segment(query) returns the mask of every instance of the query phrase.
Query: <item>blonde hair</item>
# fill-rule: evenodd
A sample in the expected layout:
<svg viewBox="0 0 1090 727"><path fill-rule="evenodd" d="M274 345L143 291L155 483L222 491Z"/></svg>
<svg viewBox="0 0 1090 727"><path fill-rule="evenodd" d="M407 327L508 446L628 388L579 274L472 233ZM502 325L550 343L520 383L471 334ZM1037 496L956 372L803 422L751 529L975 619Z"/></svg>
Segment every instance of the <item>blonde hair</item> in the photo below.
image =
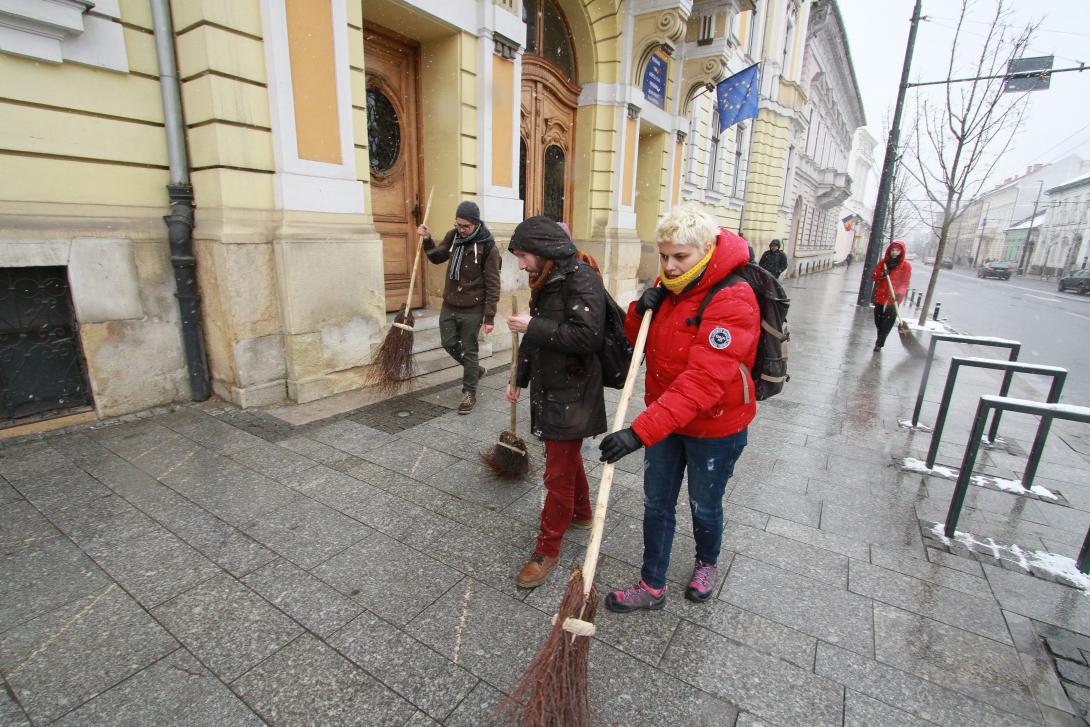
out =
<svg viewBox="0 0 1090 727"><path fill-rule="evenodd" d="M657 243L669 243L694 247L705 253L714 243L720 232L720 227L711 215L695 206L689 205L681 205L674 208L659 221L656 232Z"/></svg>

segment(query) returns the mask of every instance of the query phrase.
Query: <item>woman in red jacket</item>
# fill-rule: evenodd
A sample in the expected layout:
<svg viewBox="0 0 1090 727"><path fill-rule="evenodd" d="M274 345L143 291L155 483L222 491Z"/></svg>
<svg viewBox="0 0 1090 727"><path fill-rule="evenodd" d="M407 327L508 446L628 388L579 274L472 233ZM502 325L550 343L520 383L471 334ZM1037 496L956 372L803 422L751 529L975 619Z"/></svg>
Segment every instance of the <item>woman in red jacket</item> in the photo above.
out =
<svg viewBox="0 0 1090 727"><path fill-rule="evenodd" d="M872 276L875 285L872 299L874 306L874 319L877 330L877 338L874 348L875 352L882 348L889 333L895 324L897 316L892 303L889 286L885 279L887 275L895 291L898 305L902 303L909 287L912 266L905 257L906 246L903 240L893 240L887 248L882 260L878 263Z"/></svg>
<svg viewBox="0 0 1090 727"><path fill-rule="evenodd" d="M743 280L719 290L707 305L697 326L695 320L699 306L711 289L749 259L748 244L737 235L719 228L708 214L694 208L678 207L658 223L657 236L662 272L659 281L631 305L626 320L626 332L633 341L643 315L654 312L647 341L646 408L629 427L605 437L600 446L603 461L611 462L646 446L644 469L644 550L641 580L633 587L608 594L605 606L617 612L663 608L666 596L666 579L675 528L675 506L686 470L697 557L685 597L700 602L712 596L722 538L725 486L747 441L746 429L756 412L751 373L761 326L756 296Z"/></svg>

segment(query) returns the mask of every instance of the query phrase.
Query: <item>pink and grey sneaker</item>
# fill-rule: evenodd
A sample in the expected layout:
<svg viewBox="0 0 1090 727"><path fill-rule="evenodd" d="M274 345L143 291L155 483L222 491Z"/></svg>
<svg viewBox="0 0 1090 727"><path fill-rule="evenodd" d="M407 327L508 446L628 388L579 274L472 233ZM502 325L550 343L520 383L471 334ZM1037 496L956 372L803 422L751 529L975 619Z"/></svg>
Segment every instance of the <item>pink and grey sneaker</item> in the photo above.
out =
<svg viewBox="0 0 1090 727"><path fill-rule="evenodd" d="M605 605L609 610L620 613L625 613L637 610L656 610L661 609L665 606L667 587L660 589L652 589L641 580L635 585L621 591L610 592L605 599Z"/></svg>
<svg viewBox="0 0 1090 727"><path fill-rule="evenodd" d="M717 566L713 564L707 564L697 560L688 586L685 593L686 599L696 602L704 602L713 595L717 574Z"/></svg>

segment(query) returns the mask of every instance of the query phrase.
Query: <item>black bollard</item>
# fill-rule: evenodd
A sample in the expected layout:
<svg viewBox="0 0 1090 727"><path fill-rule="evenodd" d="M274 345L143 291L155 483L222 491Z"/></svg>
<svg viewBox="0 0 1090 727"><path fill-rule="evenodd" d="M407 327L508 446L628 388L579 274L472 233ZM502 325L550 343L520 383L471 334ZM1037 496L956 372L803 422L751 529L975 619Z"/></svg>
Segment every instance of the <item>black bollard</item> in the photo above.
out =
<svg viewBox="0 0 1090 727"><path fill-rule="evenodd" d="M941 302L936 304L934 312L933 320L938 321L939 319L939 315L941 307Z"/></svg>

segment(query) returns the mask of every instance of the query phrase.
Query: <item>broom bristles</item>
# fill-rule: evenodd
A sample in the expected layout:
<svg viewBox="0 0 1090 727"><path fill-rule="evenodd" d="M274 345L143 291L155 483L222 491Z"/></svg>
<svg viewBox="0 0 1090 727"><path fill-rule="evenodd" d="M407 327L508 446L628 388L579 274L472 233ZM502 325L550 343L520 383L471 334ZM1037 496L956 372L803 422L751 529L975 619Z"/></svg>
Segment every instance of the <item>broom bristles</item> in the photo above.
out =
<svg viewBox="0 0 1090 727"><path fill-rule="evenodd" d="M511 431L505 431L500 434L499 443L491 449L480 453L481 458L499 478L512 480L525 478L529 471L529 457L525 442Z"/></svg>
<svg viewBox="0 0 1090 727"><path fill-rule="evenodd" d="M526 672L507 698L502 702L494 716L494 721L499 724L523 727L590 727L591 713L587 690L587 672L590 637L576 636L562 628L566 618L575 618L590 622L594 620L597 608L597 588L592 586L590 593L585 596L582 570L577 566L570 575L566 591L550 634Z"/></svg>
<svg viewBox="0 0 1090 727"><path fill-rule="evenodd" d="M414 339L413 331L392 325L374 356L368 380L370 384L387 393L396 393L406 386L416 373L412 350ZM401 306L393 322L409 326L414 326L414 318L407 306Z"/></svg>

